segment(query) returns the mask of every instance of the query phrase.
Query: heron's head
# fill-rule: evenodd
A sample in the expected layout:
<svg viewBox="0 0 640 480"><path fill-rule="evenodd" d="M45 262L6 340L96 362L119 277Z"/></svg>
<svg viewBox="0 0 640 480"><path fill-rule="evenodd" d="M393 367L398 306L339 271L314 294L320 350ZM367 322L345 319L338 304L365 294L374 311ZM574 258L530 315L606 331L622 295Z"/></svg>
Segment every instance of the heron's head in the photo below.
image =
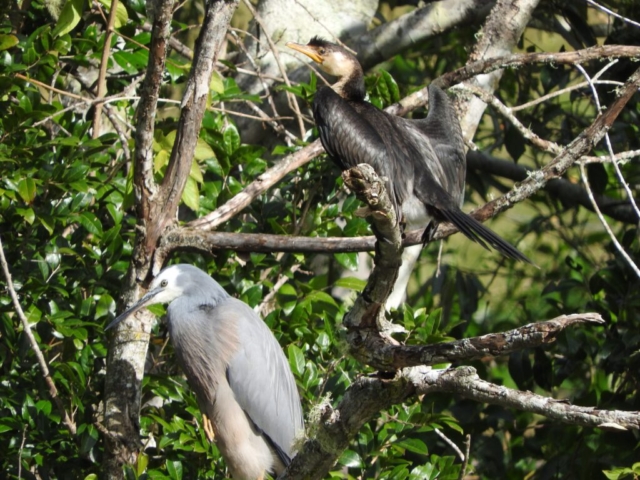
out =
<svg viewBox="0 0 640 480"><path fill-rule="evenodd" d="M138 302L115 319L107 326L105 330L112 328L129 316L144 307L156 304L165 304L170 303L184 293L185 289L185 277L189 278L187 268L196 268L186 265L173 265L161 271L159 275L153 280L147 292Z"/></svg>
<svg viewBox="0 0 640 480"><path fill-rule="evenodd" d="M360 64L354 55L345 48L336 44L331 43L318 37L313 37L307 45L298 44L293 42L288 42L286 46L302 53L306 55L320 66L321 70L329 74L340 78L352 75L354 71L361 70Z"/></svg>

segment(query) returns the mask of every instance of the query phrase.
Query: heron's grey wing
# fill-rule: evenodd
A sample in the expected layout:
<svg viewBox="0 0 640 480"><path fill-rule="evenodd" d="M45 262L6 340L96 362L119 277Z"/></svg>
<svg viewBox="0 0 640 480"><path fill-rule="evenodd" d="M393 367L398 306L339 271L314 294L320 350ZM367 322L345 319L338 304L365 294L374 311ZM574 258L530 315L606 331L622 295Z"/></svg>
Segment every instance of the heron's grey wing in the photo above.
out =
<svg viewBox="0 0 640 480"><path fill-rule="evenodd" d="M227 378L237 401L256 426L261 430L281 449L290 457L292 452L292 445L296 434L303 429L303 419L301 406L296 384L287 360L280 346L270 330L259 316L246 304L236 299L230 298L217 308L231 306L236 320L239 343L238 349L230 360L227 371Z"/></svg>

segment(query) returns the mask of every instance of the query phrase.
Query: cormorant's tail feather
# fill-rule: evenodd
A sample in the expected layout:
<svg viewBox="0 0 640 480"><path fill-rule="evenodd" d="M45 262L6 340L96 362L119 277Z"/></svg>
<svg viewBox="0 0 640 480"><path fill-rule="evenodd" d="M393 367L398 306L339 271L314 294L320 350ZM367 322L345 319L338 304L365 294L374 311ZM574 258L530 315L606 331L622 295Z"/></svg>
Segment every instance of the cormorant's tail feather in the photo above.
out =
<svg viewBox="0 0 640 480"><path fill-rule="evenodd" d="M533 262L516 248L480 222L474 218L458 209L443 209L438 211L446 220L452 223L467 237L471 240L479 244L489 251L489 245L506 257L526 262L533 265Z"/></svg>

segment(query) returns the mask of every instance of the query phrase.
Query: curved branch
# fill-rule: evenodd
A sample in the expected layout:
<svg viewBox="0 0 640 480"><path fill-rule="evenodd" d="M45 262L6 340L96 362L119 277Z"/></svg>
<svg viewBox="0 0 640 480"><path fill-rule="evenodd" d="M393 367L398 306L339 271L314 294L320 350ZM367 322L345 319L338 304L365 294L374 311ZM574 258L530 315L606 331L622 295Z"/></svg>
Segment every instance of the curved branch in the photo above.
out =
<svg viewBox="0 0 640 480"><path fill-rule="evenodd" d="M564 315L547 321L529 324L518 328L503 332L430 345L394 345L387 339L368 330L357 347L357 352L352 352L360 361L382 371L391 371L401 368L422 365L426 366L457 361L475 360L483 357L507 355L513 352L553 343L559 333L569 327L586 323L601 324L605 322L598 313L585 313L583 314Z"/></svg>
<svg viewBox="0 0 640 480"><path fill-rule="evenodd" d="M571 405L568 401L549 398L526 391L524 392L493 384L480 379L473 367L465 366L456 369L438 370L433 370L423 367L416 367L410 370L409 376L414 382L418 394L427 394L436 392L453 393L467 399L543 415L549 419L569 424L590 427L599 427L620 430L640 430L640 412L631 412L615 410L605 410L594 407L586 407Z"/></svg>

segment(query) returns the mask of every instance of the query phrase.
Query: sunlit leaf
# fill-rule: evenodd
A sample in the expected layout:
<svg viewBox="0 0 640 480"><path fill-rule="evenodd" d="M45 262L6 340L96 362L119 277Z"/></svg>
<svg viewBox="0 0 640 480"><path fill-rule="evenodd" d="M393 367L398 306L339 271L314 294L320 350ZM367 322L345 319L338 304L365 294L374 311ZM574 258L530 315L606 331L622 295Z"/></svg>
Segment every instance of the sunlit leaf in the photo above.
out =
<svg viewBox="0 0 640 480"><path fill-rule="evenodd" d="M84 7L84 0L67 0L67 1L61 12L56 25L52 33L53 37L61 36L67 34L77 26L81 19L82 12Z"/></svg>

